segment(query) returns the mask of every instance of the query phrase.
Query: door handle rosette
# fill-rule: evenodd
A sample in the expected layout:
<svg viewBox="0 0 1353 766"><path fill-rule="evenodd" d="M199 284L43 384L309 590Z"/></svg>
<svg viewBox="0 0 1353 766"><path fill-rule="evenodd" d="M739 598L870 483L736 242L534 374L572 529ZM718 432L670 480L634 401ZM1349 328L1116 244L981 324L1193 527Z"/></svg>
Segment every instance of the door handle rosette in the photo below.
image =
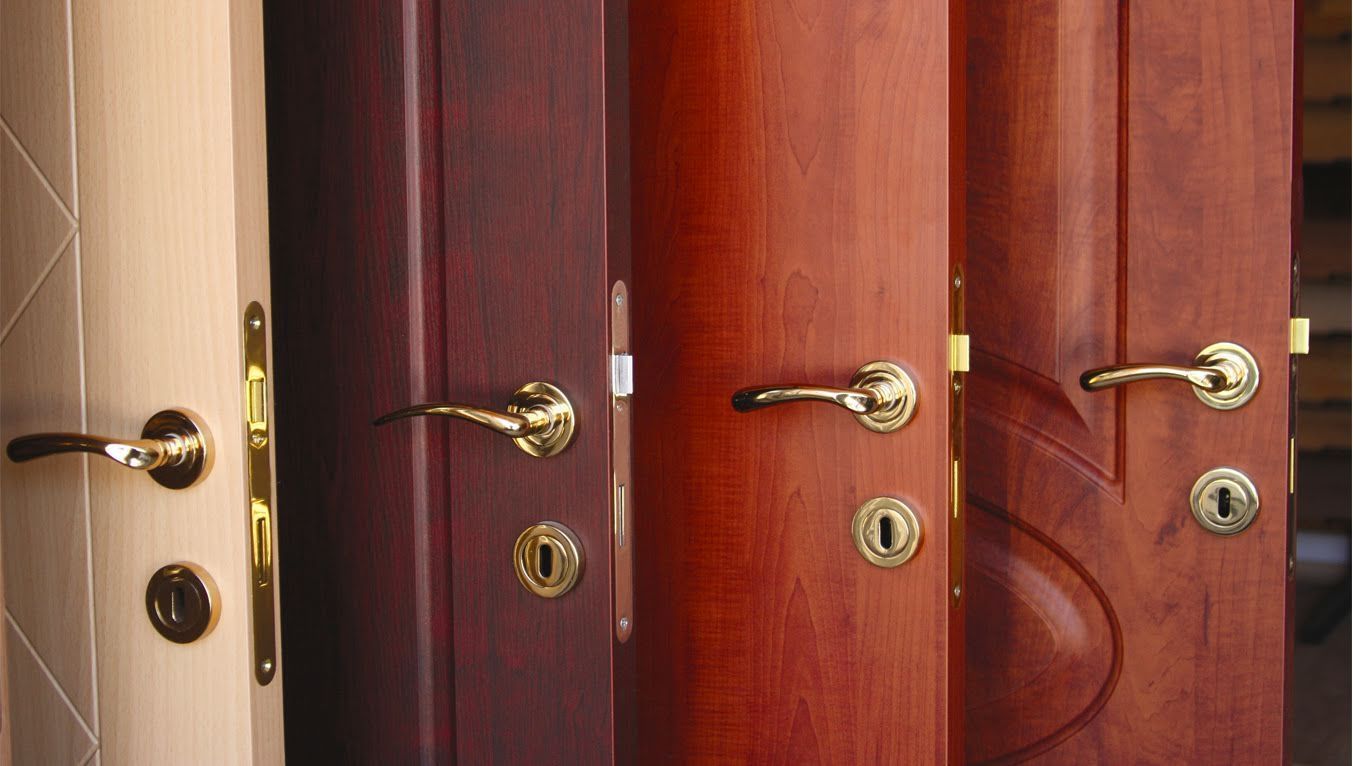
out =
<svg viewBox="0 0 1353 766"><path fill-rule="evenodd" d="M766 386L741 389L732 396L732 407L739 412L749 412L771 406L795 401L823 402L843 408L852 413L860 423L871 431L886 433L898 430L907 424L914 415L917 401L916 387L911 377L900 366L890 362L877 361L866 364L857 370L846 388L799 384Z"/></svg>
<svg viewBox="0 0 1353 766"><path fill-rule="evenodd" d="M49 456L68 453L86 453L104 456L126 467L147 472L158 484L171 489L184 489L201 481L209 471L213 454L209 432L201 418L188 410L163 410L152 416L143 427L140 439L126 440L81 433L39 433L17 437L8 443L6 452L11 461L18 463Z"/></svg>
<svg viewBox="0 0 1353 766"><path fill-rule="evenodd" d="M1089 370L1080 376L1080 385L1084 390L1092 392L1104 390L1134 382L1150 380L1177 380L1191 384L1198 398L1213 409L1230 410L1242 406L1254 396L1259 384L1259 367L1253 355L1246 349L1238 344L1222 342L1207 346L1196 356L1193 367L1164 364L1117 365Z"/></svg>
<svg viewBox="0 0 1353 766"><path fill-rule="evenodd" d="M481 408L459 403L428 403L411 406L384 415L374 421L374 425L383 425L399 419L429 415L448 417L465 420L511 438L520 449L535 457L551 457L564 451L573 440L577 419L574 409L563 391L549 383L531 382L517 389L510 399L505 412Z"/></svg>

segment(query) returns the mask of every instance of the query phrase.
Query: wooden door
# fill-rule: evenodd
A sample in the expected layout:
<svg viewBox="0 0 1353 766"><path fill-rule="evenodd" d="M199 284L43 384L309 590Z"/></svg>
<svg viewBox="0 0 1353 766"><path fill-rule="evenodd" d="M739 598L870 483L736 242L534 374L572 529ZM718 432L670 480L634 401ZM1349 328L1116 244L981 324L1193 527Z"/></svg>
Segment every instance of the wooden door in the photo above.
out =
<svg viewBox="0 0 1353 766"><path fill-rule="evenodd" d="M955 496L959 377L950 372L952 322L962 301L962 9L944 0L827 3L671 1L633 4L630 22L634 212L637 536L640 751L643 763L931 763L961 760L962 528ZM916 383L914 417L897 431L879 434L830 403L791 403L752 412L736 412L730 398L743 387L782 384L846 387L859 367L876 360L900 365ZM918 518L922 538L913 558L894 568L877 567L858 552L851 531L856 510L875 497L901 500Z"/></svg>
<svg viewBox="0 0 1353 766"><path fill-rule="evenodd" d="M277 296L278 432L288 446L277 461L281 500L291 506L280 545L291 563L283 592L289 757L306 763L605 763L630 748L633 645L623 590L625 549L613 556L625 519L613 519L612 415L625 405L611 396L611 327L625 300L619 284L628 279L624 4L619 2L315 2L269 3L266 14L275 292ZM571 400L577 425L571 445L555 457L533 457L507 437L459 420L425 416L374 426L373 419L412 405L448 401L501 411L514 391L527 382L552 383ZM585 560L575 587L554 599L527 591L514 570L514 545L524 530L546 520L571 529Z"/></svg>
<svg viewBox="0 0 1353 766"><path fill-rule="evenodd" d="M190 408L210 434L209 466L194 486L175 490L101 456L53 455L29 462L0 461L6 702L3 709L4 762L54 764L280 763L282 670L258 671L276 657L271 594L271 566L253 566L254 539L267 551L269 528L250 526L268 510L266 398L245 407L244 322L253 302L265 320L269 306L263 103L261 2L130 3L17 0L0 8L0 310L4 327L0 342L0 435L15 459L76 445L74 440L22 440L37 432L94 433L135 440L153 412ZM153 628L147 606L147 585L157 569L188 560L215 584L214 627L189 644L167 640ZM247 446L246 416L261 418L262 446ZM264 469L251 489L245 474L261 454ZM188 620L187 605L171 619Z"/></svg>
<svg viewBox="0 0 1353 766"><path fill-rule="evenodd" d="M1286 760L1292 559L1289 323L1294 265L1296 6L1293 0L1251 0L1222 4L1152 0L1084 2L969 2L968 157L969 316L974 348L969 404L967 758L979 763L1280 763ZM1077 381L1090 368L1147 362L1192 365L1200 349L1221 340L1252 351L1262 376L1252 401L1229 411L1208 406L1181 381L1144 381L1092 394ZM1205 471L1236 468L1252 479L1261 504L1250 526L1229 536L1210 533L1191 513L1190 490Z"/></svg>

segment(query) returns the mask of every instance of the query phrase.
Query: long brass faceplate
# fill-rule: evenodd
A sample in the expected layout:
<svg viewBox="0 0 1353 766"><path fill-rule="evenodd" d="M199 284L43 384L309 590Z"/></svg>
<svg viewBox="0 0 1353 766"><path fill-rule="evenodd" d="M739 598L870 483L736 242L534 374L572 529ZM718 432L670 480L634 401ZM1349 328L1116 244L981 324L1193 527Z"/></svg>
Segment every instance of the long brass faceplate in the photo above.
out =
<svg viewBox="0 0 1353 766"><path fill-rule="evenodd" d="M253 638L253 661L255 678L260 685L269 685L276 671L275 581L273 574L274 519L272 510L271 443L268 413L267 330L264 311L259 302L251 302L245 311L243 325L245 424L246 429L248 489L250 498L249 517L249 536L251 548L250 583Z"/></svg>
<svg viewBox="0 0 1353 766"><path fill-rule="evenodd" d="M634 392L633 361L630 351L629 294L624 281L616 281L611 292L611 379L612 491L615 633L619 643L627 642L633 630L633 551L634 545L631 461L632 396Z"/></svg>
<svg viewBox="0 0 1353 766"><path fill-rule="evenodd" d="M970 370L969 351L969 338L965 333L965 286L963 270L959 267L954 269L951 284L950 311L950 411L951 423L950 446L950 552L950 604L956 608L960 602L964 587L965 523L962 512L965 506L966 486L964 459L964 409L963 392L966 374Z"/></svg>

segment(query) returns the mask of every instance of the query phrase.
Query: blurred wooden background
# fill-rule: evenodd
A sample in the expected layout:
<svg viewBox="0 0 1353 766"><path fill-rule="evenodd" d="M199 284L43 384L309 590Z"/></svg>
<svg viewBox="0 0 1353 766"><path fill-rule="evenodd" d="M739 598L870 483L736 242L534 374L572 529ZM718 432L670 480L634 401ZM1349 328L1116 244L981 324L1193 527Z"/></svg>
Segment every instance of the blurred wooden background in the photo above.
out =
<svg viewBox="0 0 1353 766"><path fill-rule="evenodd" d="M1349 537L1353 482L1350 472L1350 392L1353 382L1350 370L1350 196L1350 147L1353 141L1350 129L1350 0L1305 0L1303 111L1304 210L1301 239L1301 290L1299 315L1311 318L1311 354L1298 358L1298 462L1297 625L1292 742L1294 762L1303 766L1347 765L1353 757L1350 739Z"/></svg>

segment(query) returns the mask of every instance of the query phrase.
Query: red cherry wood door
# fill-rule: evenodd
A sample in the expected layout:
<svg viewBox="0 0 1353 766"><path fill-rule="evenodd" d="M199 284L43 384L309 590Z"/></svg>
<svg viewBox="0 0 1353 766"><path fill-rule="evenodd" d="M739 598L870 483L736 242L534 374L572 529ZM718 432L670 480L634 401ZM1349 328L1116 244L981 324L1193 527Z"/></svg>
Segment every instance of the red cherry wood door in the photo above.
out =
<svg viewBox="0 0 1353 766"><path fill-rule="evenodd" d="M961 526L951 508L955 427L949 356L962 230L962 25L957 8L946 0L846 2L667 0L631 4L631 52L636 368L636 482L641 510L638 521L639 750L644 763L922 764L961 760L961 599L956 599ZM910 423L891 433L872 432L848 412L824 403L789 403L752 412L735 412L729 398L745 386L797 383L845 387L859 367L875 360L899 364L917 384L916 409ZM853 544L852 519L858 508L876 496L901 499L919 518L922 540L913 558L891 570L868 562Z"/></svg>
<svg viewBox="0 0 1353 766"><path fill-rule="evenodd" d="M269 139L276 309L277 447L282 547L291 559L281 581L288 756L303 763L606 763L625 754L634 646L619 643L613 598L610 343L612 285L628 277L626 128L624 2L408 2L289 0L266 4ZM448 400L501 411L515 389L536 380L564 390L577 416L574 442L556 457L534 458L506 437L461 421L426 416L373 427L373 418L410 405ZM544 520L572 530L585 558L574 589L557 598L541 598L519 584L512 558L518 534Z"/></svg>
<svg viewBox="0 0 1353 766"><path fill-rule="evenodd" d="M969 404L967 755L975 763L1284 763L1291 582L1289 317L1293 268L1295 17L1294 0L1246 0L1220 4L1171 0L969 0L968 159L969 318L974 348ZM1144 381L1093 393L1077 380L1089 368L1147 362L1192 365L1200 349L1223 340L1252 351L1262 375L1252 401L1232 410L1211 409L1183 381ZM1238 469L1253 480L1261 505L1251 524L1233 535L1212 534L1193 516L1189 493L1200 476L1220 466Z"/></svg>

